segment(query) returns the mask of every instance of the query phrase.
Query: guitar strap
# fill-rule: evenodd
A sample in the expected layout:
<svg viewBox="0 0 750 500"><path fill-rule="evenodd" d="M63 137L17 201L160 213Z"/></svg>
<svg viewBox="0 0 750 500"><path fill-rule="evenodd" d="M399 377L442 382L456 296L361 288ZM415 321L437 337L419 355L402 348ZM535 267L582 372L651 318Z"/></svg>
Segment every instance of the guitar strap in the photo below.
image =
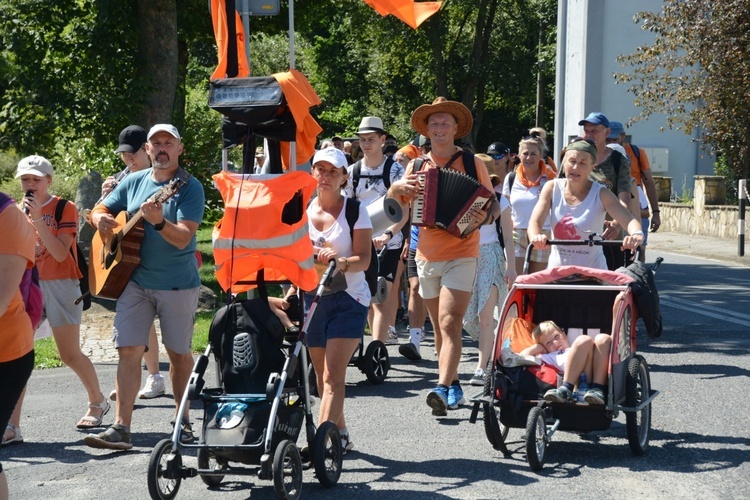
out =
<svg viewBox="0 0 750 500"><path fill-rule="evenodd" d="M192 176L191 174L181 167L178 167L178 169L176 173L174 178L178 179L184 183L187 184L187 183Z"/></svg>

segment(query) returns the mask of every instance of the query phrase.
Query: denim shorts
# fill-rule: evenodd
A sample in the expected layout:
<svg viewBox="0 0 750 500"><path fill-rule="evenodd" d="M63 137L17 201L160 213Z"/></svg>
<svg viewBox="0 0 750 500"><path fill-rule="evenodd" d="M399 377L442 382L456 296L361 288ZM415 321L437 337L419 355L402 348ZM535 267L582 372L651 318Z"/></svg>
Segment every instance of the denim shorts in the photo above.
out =
<svg viewBox="0 0 750 500"><path fill-rule="evenodd" d="M326 347L327 339L338 338L349 338L362 339L369 309L358 302L345 291L341 291L330 295L325 295L321 297L313 314L307 332L307 347ZM306 293L304 297L305 305L305 315L307 315L314 296Z"/></svg>

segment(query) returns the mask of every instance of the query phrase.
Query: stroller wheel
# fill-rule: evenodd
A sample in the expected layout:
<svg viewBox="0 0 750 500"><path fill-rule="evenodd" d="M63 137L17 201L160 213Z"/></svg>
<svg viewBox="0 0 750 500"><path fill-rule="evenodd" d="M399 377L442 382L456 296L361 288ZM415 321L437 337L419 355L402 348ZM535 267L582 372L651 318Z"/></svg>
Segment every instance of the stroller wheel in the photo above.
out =
<svg viewBox="0 0 750 500"><path fill-rule="evenodd" d="M227 468L226 462L219 462L213 452L206 448L199 448L197 455L197 460L199 469L207 469L215 471L223 470ZM210 487L215 487L220 485L225 476L202 475L200 477L205 484Z"/></svg>
<svg viewBox="0 0 750 500"><path fill-rule="evenodd" d="M369 343L363 357L359 359L360 368L370 382L375 385L382 384L386 378L390 365L388 352L386 346L380 341L374 340Z"/></svg>
<svg viewBox="0 0 750 500"><path fill-rule="evenodd" d="M343 452L341 444L341 437L335 424L330 421L325 421L318 429L315 435L315 441L312 450L312 460L316 476L322 486L329 488L337 484L341 473Z"/></svg>
<svg viewBox="0 0 750 500"><path fill-rule="evenodd" d="M148 475L147 480L149 492L152 499L157 500L171 500L176 496L181 484L181 478L180 474L182 466L182 462L180 453L178 448L172 455L172 441L165 438L158 442L151 454L148 467Z"/></svg>
<svg viewBox="0 0 750 500"><path fill-rule="evenodd" d="M650 396L650 376L647 363L642 356L636 355L630 360L626 377L626 407L637 407ZM651 420L651 404L647 404L639 412L625 412L628 441L632 452L636 455L642 455L648 449Z"/></svg>
<svg viewBox="0 0 750 500"><path fill-rule="evenodd" d="M501 410L493 404L495 401L495 397L491 397L491 403L483 404L483 420L486 437L494 449L502 452L506 456L510 456L511 452L505 443L507 436L509 432L509 428L500 422L501 414ZM490 396L492 389L492 384L493 376L486 377L483 390L483 396Z"/></svg>
<svg viewBox="0 0 750 500"><path fill-rule="evenodd" d="M301 492L303 471L300 454L296 445L289 440L284 440L278 445L274 454L273 465L273 477L276 494L278 499L299 499Z"/></svg>
<svg viewBox="0 0 750 500"><path fill-rule="evenodd" d="M547 445L547 435L544 411L542 407L533 407L528 415L526 430L526 446L527 460L530 466L533 471L538 471L542 469L544 462Z"/></svg>

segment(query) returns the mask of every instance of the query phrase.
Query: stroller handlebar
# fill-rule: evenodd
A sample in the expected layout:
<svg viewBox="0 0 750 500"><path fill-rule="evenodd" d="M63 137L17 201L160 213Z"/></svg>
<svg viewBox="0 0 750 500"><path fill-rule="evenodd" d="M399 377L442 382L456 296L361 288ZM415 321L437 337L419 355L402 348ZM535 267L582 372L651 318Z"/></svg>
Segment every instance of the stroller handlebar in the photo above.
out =
<svg viewBox="0 0 750 500"><path fill-rule="evenodd" d="M586 246L621 247L623 244L623 240L611 240L595 239L598 235L592 232L586 240L547 240L547 245L576 246ZM523 274L528 274L529 267L529 263L531 259L531 255L534 248L533 244L529 243L526 250L523 268ZM636 252L640 252L641 248L640 246Z"/></svg>

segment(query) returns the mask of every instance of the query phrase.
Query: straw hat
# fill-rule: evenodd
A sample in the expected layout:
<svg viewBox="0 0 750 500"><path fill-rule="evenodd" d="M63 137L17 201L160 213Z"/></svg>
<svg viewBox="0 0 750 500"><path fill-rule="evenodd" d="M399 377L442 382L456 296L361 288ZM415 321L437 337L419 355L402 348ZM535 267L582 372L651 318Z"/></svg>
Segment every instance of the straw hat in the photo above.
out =
<svg viewBox="0 0 750 500"><path fill-rule="evenodd" d="M456 132L455 139L463 138L469 134L473 125L473 118L470 110L464 104L454 101L450 101L443 97L437 97L431 105L426 104L418 107L413 113L411 117L411 125L418 133L428 137L427 121L430 115L441 112L451 114L456 119L458 127Z"/></svg>
<svg viewBox="0 0 750 500"><path fill-rule="evenodd" d="M501 179L499 175L497 175L495 167L493 158L487 154L479 153L474 155L483 162L484 162L487 168L490 179L493 186L494 187L500 183Z"/></svg>

